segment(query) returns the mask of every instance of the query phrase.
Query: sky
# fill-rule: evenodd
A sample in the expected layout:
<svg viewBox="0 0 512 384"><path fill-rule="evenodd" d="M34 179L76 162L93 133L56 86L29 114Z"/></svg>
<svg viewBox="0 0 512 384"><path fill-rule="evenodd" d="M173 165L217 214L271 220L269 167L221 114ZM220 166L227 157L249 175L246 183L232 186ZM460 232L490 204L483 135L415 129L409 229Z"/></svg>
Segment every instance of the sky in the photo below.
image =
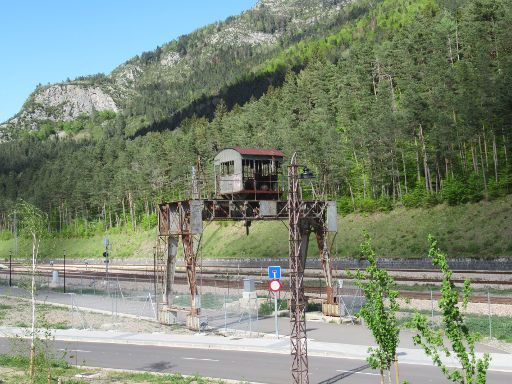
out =
<svg viewBox="0 0 512 384"><path fill-rule="evenodd" d="M257 4L255 0L71 0L8 0L0 2L0 108L0 124L16 114L37 84L53 83L101 72L107 74L131 57L153 49L198 28L240 13Z"/></svg>

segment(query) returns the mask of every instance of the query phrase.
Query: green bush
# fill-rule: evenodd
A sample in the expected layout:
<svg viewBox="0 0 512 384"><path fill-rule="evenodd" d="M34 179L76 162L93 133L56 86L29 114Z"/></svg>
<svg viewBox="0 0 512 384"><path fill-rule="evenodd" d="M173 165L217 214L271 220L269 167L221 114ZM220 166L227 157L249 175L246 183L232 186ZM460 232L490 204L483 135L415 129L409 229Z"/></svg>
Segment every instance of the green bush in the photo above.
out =
<svg viewBox="0 0 512 384"><path fill-rule="evenodd" d="M390 212L393 208L393 204L391 199L387 197L382 196L377 199L367 198L356 198L355 202L357 211L364 213L385 212Z"/></svg>
<svg viewBox="0 0 512 384"><path fill-rule="evenodd" d="M273 297L272 299L268 301L261 304L259 308L259 315L266 316L273 314L274 310L274 302ZM287 309L288 303L287 305L287 300L282 299L278 299L278 310L282 310Z"/></svg>
<svg viewBox="0 0 512 384"><path fill-rule="evenodd" d="M341 196L336 199L337 206L337 210L339 214L346 215L351 213L354 212L354 208L351 197L347 196Z"/></svg>
<svg viewBox="0 0 512 384"><path fill-rule="evenodd" d="M441 194L443 201L450 205L456 205L467 202L467 196L465 184L464 182L456 178L450 178L445 180L443 186L442 192Z"/></svg>
<svg viewBox="0 0 512 384"><path fill-rule="evenodd" d="M488 196L487 194L488 199L495 199L506 195L506 178L499 179L499 183L493 178L493 179L489 180L488 185L487 192L488 190Z"/></svg>
<svg viewBox="0 0 512 384"><path fill-rule="evenodd" d="M264 316L270 315L273 313L274 309L274 304L270 302L265 302L261 304L259 308L259 315Z"/></svg>
<svg viewBox="0 0 512 384"><path fill-rule="evenodd" d="M422 206L427 208L432 207L442 202L441 196L437 193L427 193L424 198Z"/></svg>
<svg viewBox="0 0 512 384"><path fill-rule="evenodd" d="M469 177L467 181L467 193L468 201L473 202L477 202L483 199L484 197L483 191L484 189L482 176L473 173Z"/></svg>
<svg viewBox="0 0 512 384"><path fill-rule="evenodd" d="M0 241L5 241L9 240L13 238L11 231L5 230L1 231L0 232Z"/></svg>
<svg viewBox="0 0 512 384"><path fill-rule="evenodd" d="M441 194L443 201L450 205L454 205L463 204L469 202L477 202L483 199L483 189L484 189L482 177L473 173L467 178L450 178L444 181L443 188ZM495 194L498 188L493 185L489 184Z"/></svg>
<svg viewBox="0 0 512 384"><path fill-rule="evenodd" d="M405 207L409 208L432 207L440 203L442 198L437 193L433 192L430 193L426 191L425 187L421 181L419 181L413 190L403 196L402 203Z"/></svg>
<svg viewBox="0 0 512 384"><path fill-rule="evenodd" d="M416 187L410 192L404 195L403 200L402 202L405 207L410 208L415 208L422 207L427 194L427 193L424 187Z"/></svg>
<svg viewBox="0 0 512 384"><path fill-rule="evenodd" d="M145 230L149 230L157 226L157 217L156 213L153 213L149 215L143 215L142 220L141 218L140 226Z"/></svg>
<svg viewBox="0 0 512 384"><path fill-rule="evenodd" d="M67 238L76 238L74 237L83 238L87 238L91 237L95 235L104 233L104 224L101 220L95 221L88 221L81 219L75 219L71 224L64 227L60 232L60 236Z"/></svg>

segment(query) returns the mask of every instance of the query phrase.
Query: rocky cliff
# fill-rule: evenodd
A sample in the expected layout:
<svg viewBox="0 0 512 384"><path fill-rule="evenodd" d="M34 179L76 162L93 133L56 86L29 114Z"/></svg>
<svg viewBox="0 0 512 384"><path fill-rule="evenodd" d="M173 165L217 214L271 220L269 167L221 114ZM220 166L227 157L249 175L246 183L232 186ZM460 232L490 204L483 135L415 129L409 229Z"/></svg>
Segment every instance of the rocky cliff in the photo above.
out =
<svg viewBox="0 0 512 384"><path fill-rule="evenodd" d="M212 94L219 90L221 85L236 80L237 76L251 71L251 67L285 47L297 36L313 33L321 24L328 25L332 24L340 10L349 0L260 0L253 8L239 15L200 29L149 52L144 53L129 60L115 69L108 75L101 74L83 77L57 84L40 86L31 94L18 114L0 126L0 141L8 140L21 130L36 131L43 122L70 121L84 114L90 115L94 111L123 111L127 108L131 114L142 113L137 110L148 97L148 92L158 93L169 98L159 103L169 105L167 113L173 113L203 94ZM207 69L216 64L222 65L222 58L231 54L238 68L224 68L222 73L217 70L216 77L210 75L208 80L196 80ZM145 121L153 120L146 115Z"/></svg>

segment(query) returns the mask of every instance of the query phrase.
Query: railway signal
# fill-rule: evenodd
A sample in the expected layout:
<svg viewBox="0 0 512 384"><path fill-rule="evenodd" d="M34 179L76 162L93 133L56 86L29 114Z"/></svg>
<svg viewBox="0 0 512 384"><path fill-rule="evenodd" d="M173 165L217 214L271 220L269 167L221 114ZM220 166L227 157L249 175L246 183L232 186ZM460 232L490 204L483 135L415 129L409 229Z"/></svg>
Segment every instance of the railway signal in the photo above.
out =
<svg viewBox="0 0 512 384"><path fill-rule="evenodd" d="M104 261L106 269L105 271L108 279L108 273L109 255L108 249L109 245L109 241L108 237L106 237L103 239L103 243L105 247L105 251L103 253Z"/></svg>

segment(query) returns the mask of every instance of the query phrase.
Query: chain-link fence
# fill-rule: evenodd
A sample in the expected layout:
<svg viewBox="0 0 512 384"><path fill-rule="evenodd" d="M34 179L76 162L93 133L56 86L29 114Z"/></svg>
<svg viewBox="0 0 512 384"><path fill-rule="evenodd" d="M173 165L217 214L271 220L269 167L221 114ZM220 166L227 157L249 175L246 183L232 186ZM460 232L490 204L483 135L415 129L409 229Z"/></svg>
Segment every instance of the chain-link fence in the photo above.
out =
<svg viewBox="0 0 512 384"><path fill-rule="evenodd" d="M101 272L83 267L65 275L65 288L63 272L46 268L35 276L39 296L48 301L67 305L75 313L74 326L85 327L79 315L86 307L111 316L123 314L148 319L157 319L159 311L160 293L154 282L152 269L149 265L146 270L131 274L107 273L106 269ZM245 276L240 270L235 273L231 271L213 276L199 272L197 279L201 323L204 329L215 331L242 331L249 334L274 333L272 314L274 310L273 294L268 290L268 278L262 273L258 276ZM488 287L478 287L473 290L466 312L468 325L483 336L508 339L512 333L512 304L509 290ZM441 315L437 304L440 297L440 287L426 286L401 287L400 296L408 299L401 302L402 316L405 320L416 310L421 311L437 324L441 324ZM335 316L355 316L364 302L362 293L352 280L338 281L336 293L337 303ZM175 280L172 304L177 309L174 320L179 324L185 324L190 302L189 288L184 274L177 273ZM10 284L24 290L27 298L30 287L30 278L28 274L11 273L7 265L3 264L0 269L0 285L4 291ZM290 297L287 288L287 279L282 279L283 289L279 294L279 312L285 317ZM326 296L320 288L315 295L308 293L310 304ZM247 291L244 287L244 279L253 279L254 289ZM306 280L306 286L322 288L318 280ZM309 309L319 311L319 306L310 305Z"/></svg>
<svg viewBox="0 0 512 384"><path fill-rule="evenodd" d="M66 305L72 312L75 317L74 326L84 328L88 325L81 318L84 310L92 310L115 317L121 314L148 319L158 320L160 293L154 282L154 275L149 269L147 273L138 273L131 275L92 271L84 268L63 274L61 270L47 268L37 273L35 277L38 298L48 302ZM239 273L233 274L227 273L220 276L203 278L202 274L198 274L198 305L200 309L200 321L203 329L214 331L233 332L242 331L255 336L262 332L274 332L261 326L262 321L270 317L274 311L273 295L268 291L268 279L249 277ZM174 313L173 323L185 325L190 303L189 289L185 276L177 273L172 292L172 307L177 309ZM11 285L17 289L9 292L24 297L29 298L31 280L29 272L9 274L9 270L3 268L0 272L0 285L4 290ZM279 292L279 309L284 316L289 297L287 292ZM253 291L244 291L244 279L251 279L253 283Z"/></svg>
<svg viewBox="0 0 512 384"><path fill-rule="evenodd" d="M464 314L466 323L469 327L470 331L478 333L483 337L495 338L512 341L512 301L510 297L509 289L486 287L474 288L466 308L461 307ZM413 312L418 311L427 316L432 324L442 327L442 314L439 309L438 302L441 297L441 292L439 287L428 286L428 287L415 286L411 291L406 288L401 289L400 295L403 299L401 301L401 314L403 323L407 323L407 320L411 318Z"/></svg>

